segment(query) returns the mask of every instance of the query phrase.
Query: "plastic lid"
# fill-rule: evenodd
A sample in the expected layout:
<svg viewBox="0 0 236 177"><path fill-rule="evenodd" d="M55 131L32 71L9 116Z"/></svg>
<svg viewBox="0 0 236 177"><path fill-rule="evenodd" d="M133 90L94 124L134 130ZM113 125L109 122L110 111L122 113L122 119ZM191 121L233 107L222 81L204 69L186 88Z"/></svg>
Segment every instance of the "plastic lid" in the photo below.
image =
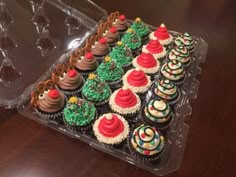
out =
<svg viewBox="0 0 236 177"><path fill-rule="evenodd" d="M89 35L93 33L100 22L101 23L105 19L107 15L106 11L90 1L84 0L77 1L69 0L49 0L45 1L41 0L32 0L28 1L0 1L0 16L5 18L0 18L0 101L0 105L9 108L16 107L30 92L32 88L31 85L46 76L45 73L48 72L53 65L61 60L67 59L61 55L76 46L77 47L81 45Z"/></svg>

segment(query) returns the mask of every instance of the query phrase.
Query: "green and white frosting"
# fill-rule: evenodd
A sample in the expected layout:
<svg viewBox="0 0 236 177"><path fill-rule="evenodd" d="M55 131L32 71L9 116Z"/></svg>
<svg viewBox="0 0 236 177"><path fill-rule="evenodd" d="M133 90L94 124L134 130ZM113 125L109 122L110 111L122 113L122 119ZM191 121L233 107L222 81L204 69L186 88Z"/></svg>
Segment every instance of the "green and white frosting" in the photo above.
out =
<svg viewBox="0 0 236 177"><path fill-rule="evenodd" d="M194 50L194 41L193 37L188 33L186 32L176 38L174 42L176 46L177 44L177 46L179 45L183 45L190 51L188 52L193 52Z"/></svg>
<svg viewBox="0 0 236 177"><path fill-rule="evenodd" d="M164 137L160 135L156 128L149 126L141 125L134 130L131 136L131 145L134 150L142 155L149 157L155 156L161 153L164 147L165 141Z"/></svg>
<svg viewBox="0 0 236 177"><path fill-rule="evenodd" d="M178 95L178 93L177 86L172 82L170 80L164 79L165 80L161 80L155 84L154 93L161 98L167 100L171 100L175 99Z"/></svg>
<svg viewBox="0 0 236 177"><path fill-rule="evenodd" d="M168 54L168 59L170 60L174 60L174 59L178 60L183 64L185 65L189 63L190 62L190 58L188 49L185 47L183 46L185 45L181 45L174 47Z"/></svg>
<svg viewBox="0 0 236 177"><path fill-rule="evenodd" d="M132 50L135 50L140 48L142 44L141 41L141 37L137 35L137 34L133 29L129 28L124 35L121 40L123 42Z"/></svg>
<svg viewBox="0 0 236 177"><path fill-rule="evenodd" d="M167 79L171 80L172 81L177 81L185 77L185 73L182 63L180 61L173 59L175 60L171 60L166 63L162 66L161 71L162 75Z"/></svg>
<svg viewBox="0 0 236 177"><path fill-rule="evenodd" d="M155 123L164 123L170 120L171 116L172 116L172 112L169 105L165 101L157 99L153 99L155 100L150 100L144 108L144 113L146 117L146 118Z"/></svg>

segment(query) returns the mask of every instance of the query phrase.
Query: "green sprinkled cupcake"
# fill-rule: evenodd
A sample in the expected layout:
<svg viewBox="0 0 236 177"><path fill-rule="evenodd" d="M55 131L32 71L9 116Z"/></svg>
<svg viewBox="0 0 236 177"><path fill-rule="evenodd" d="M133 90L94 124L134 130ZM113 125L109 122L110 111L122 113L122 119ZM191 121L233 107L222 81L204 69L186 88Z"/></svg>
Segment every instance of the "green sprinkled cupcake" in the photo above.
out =
<svg viewBox="0 0 236 177"><path fill-rule="evenodd" d="M87 101L74 96L75 97L70 97L70 98L66 106L63 111L64 118L64 122L67 126L69 128L73 130L78 130L82 132L85 132L91 129L93 127L91 126L95 119L96 119L97 115L96 109L93 103Z"/></svg>
<svg viewBox="0 0 236 177"><path fill-rule="evenodd" d="M97 72L98 76L104 80L112 87L118 86L121 81L122 81L121 79L124 73L122 67L115 62L117 61L111 60L111 57L107 56L97 69Z"/></svg>
<svg viewBox="0 0 236 177"><path fill-rule="evenodd" d="M100 77L93 73L91 73L83 86L82 91L82 97L87 100L92 102L97 106L103 105L108 102L109 97L111 94L111 90L107 83L102 79Z"/></svg>

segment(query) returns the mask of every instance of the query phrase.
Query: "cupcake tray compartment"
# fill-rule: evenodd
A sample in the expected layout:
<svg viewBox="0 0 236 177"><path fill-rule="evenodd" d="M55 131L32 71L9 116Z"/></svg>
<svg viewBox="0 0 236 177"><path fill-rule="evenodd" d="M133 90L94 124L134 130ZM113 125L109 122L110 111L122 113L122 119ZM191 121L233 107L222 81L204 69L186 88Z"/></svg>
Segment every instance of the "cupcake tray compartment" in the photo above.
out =
<svg viewBox="0 0 236 177"><path fill-rule="evenodd" d="M185 146L189 127L185 122L186 117L190 115L192 110L189 100L197 97L199 82L196 78L197 75L201 73L200 63L204 63L205 61L207 50L207 43L202 39L198 37L194 37L195 43L195 51L192 56L192 61L188 69L187 77L184 83L181 87L181 96L178 102L174 107L174 117L173 121L171 125L167 131L163 132L167 140L166 143L165 149L160 159L157 163L145 163L139 162L133 158L128 149L127 143L120 148L116 148L108 146L98 142L92 132L84 134L75 131L69 130L61 121L60 123L49 120L39 116L29 104L29 91L35 89L35 84L31 86L29 90L24 93L24 97L28 97L18 105L18 111L23 115L32 119L42 124L60 132L73 138L78 139L87 143L93 147L118 158L137 166L155 174L160 176L165 175L176 170L180 168L181 163L183 156ZM139 115L137 118L137 122L131 124L131 129L136 126L142 123L142 120L139 113ZM68 59L70 52L64 54L59 58L60 62L66 61ZM50 70L39 79L45 79L50 77ZM151 94L151 89L146 95L146 101L150 100ZM170 31L173 36L177 36L179 33L174 31ZM102 108L100 114L107 112L107 109ZM157 27L150 26L153 31ZM144 101L142 104L145 105Z"/></svg>

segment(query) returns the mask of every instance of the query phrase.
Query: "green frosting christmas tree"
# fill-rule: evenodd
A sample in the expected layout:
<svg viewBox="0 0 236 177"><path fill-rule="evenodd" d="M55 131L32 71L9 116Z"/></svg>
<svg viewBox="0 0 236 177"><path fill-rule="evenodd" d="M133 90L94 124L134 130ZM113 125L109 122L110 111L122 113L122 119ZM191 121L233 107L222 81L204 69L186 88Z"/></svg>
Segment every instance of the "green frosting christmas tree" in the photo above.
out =
<svg viewBox="0 0 236 177"><path fill-rule="evenodd" d="M122 42L124 42L131 50L135 50L140 48L141 46L141 37L138 35L137 34L133 29L129 28L126 32L122 38Z"/></svg>
<svg viewBox="0 0 236 177"><path fill-rule="evenodd" d="M132 29L136 31L137 35L139 35L141 37L147 36L148 35L150 31L148 26L139 18L136 18L132 25L131 26Z"/></svg>

